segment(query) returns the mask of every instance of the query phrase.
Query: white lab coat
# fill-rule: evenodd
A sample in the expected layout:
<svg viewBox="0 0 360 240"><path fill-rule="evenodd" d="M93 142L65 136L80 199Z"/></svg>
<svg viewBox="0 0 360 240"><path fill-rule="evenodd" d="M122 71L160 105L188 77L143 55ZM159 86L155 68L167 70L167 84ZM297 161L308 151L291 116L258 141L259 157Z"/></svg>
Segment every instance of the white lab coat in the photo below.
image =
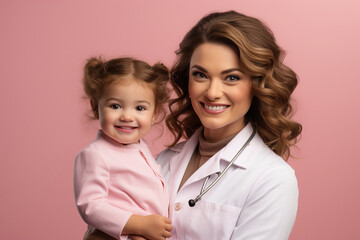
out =
<svg viewBox="0 0 360 240"><path fill-rule="evenodd" d="M208 175L212 175L207 184L208 186L216 177L216 173L223 170L247 140L253 131L251 124L247 124L245 128L234 137L228 144L205 163L187 180L178 192L179 186L192 154L198 142L198 138L202 129L197 130L190 139L160 153L157 159L162 166L162 173L167 183L170 200L169 212L174 228L171 239L186 240L224 240L233 239L242 240L246 239L257 240L283 240L288 239L296 217L298 198L298 190L297 181L293 169L281 158L270 150L263 142L257 133L253 139L226 173L221 180L198 201L194 207L189 207L188 203L189 199L194 199L199 193L205 179Z"/></svg>

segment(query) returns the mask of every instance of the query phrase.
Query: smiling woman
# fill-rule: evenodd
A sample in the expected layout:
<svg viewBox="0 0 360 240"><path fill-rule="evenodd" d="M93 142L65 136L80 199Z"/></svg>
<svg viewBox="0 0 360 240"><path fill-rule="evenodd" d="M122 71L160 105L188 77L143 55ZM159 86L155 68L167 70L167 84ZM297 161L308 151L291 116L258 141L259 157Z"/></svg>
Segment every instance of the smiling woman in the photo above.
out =
<svg viewBox="0 0 360 240"><path fill-rule="evenodd" d="M197 240L208 239L264 239L285 240L289 236L296 217L298 197L297 181L293 170L285 161L290 155L290 146L296 143L302 125L289 119L291 114L290 96L297 84L296 74L282 63L281 52L270 30L257 19L235 12L213 13L201 19L185 36L177 52L178 58L171 72L171 82L178 96L170 102L170 114L167 119L167 125L176 138L172 147L162 152L158 157L165 180L169 183L170 203L170 213L174 227L173 238L182 240L191 239ZM176 143L183 137L188 140L182 143Z"/></svg>
<svg viewBox="0 0 360 240"><path fill-rule="evenodd" d="M214 43L204 43L195 49L190 62L189 90L189 94L193 108L204 127L204 137L212 143L232 135L244 128L245 124L244 118L250 107L252 99L251 88L251 81L250 76L242 72L238 57L232 49L225 45Z"/></svg>

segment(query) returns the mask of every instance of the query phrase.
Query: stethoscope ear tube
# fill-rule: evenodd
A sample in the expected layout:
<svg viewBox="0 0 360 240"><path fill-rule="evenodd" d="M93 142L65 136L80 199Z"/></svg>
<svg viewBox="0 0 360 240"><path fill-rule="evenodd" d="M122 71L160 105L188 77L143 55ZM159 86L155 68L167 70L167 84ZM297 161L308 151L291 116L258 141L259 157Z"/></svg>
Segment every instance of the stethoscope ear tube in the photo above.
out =
<svg viewBox="0 0 360 240"><path fill-rule="evenodd" d="M237 158L246 147L251 141L255 135L256 131L255 129L254 129L251 135L245 143L239 150L232 159L227 166L222 172L217 172L218 175L214 181L205 189L206 184L211 175L208 175L205 180L203 184L199 195L194 199L190 199L188 202L188 203L190 207L194 207L196 204L196 202L200 200L202 196L212 188L221 178L232 165Z"/></svg>

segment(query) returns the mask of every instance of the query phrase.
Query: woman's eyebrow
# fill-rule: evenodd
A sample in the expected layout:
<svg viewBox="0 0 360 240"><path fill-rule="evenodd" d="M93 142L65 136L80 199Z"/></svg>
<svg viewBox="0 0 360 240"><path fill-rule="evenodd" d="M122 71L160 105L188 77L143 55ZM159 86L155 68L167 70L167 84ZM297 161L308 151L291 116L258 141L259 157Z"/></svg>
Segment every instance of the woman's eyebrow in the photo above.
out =
<svg viewBox="0 0 360 240"><path fill-rule="evenodd" d="M243 73L243 71L239 68L229 68L231 69L227 69L221 72L221 74L226 74L231 72L236 71ZM194 65L190 68L193 69L191 68L196 68L205 73L209 72L204 68L198 65Z"/></svg>
<svg viewBox="0 0 360 240"><path fill-rule="evenodd" d="M198 65L194 65L191 67L191 69L194 68L200 69L199 70L204 72L207 73L207 70L204 68Z"/></svg>
<svg viewBox="0 0 360 240"><path fill-rule="evenodd" d="M225 70L220 73L222 74L226 74L234 71L238 71L242 73L243 73L241 69L237 68L231 68L226 70Z"/></svg>

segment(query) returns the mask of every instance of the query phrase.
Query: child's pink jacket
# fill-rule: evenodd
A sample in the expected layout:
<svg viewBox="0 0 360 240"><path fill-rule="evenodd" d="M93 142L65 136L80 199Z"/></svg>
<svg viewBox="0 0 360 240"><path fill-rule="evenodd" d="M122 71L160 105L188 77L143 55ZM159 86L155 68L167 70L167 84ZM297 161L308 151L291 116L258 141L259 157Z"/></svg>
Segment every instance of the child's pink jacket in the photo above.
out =
<svg viewBox="0 0 360 240"><path fill-rule="evenodd" d="M76 204L79 212L86 223L118 239L127 239L127 236L121 236L122 231L129 218L132 214L145 215L156 214L168 217L168 198L161 173L160 166L156 163L149 150L146 143L142 140L137 144L124 145L117 142L110 138L99 130L96 140L90 144L79 153L75 159L74 176L74 187Z"/></svg>

